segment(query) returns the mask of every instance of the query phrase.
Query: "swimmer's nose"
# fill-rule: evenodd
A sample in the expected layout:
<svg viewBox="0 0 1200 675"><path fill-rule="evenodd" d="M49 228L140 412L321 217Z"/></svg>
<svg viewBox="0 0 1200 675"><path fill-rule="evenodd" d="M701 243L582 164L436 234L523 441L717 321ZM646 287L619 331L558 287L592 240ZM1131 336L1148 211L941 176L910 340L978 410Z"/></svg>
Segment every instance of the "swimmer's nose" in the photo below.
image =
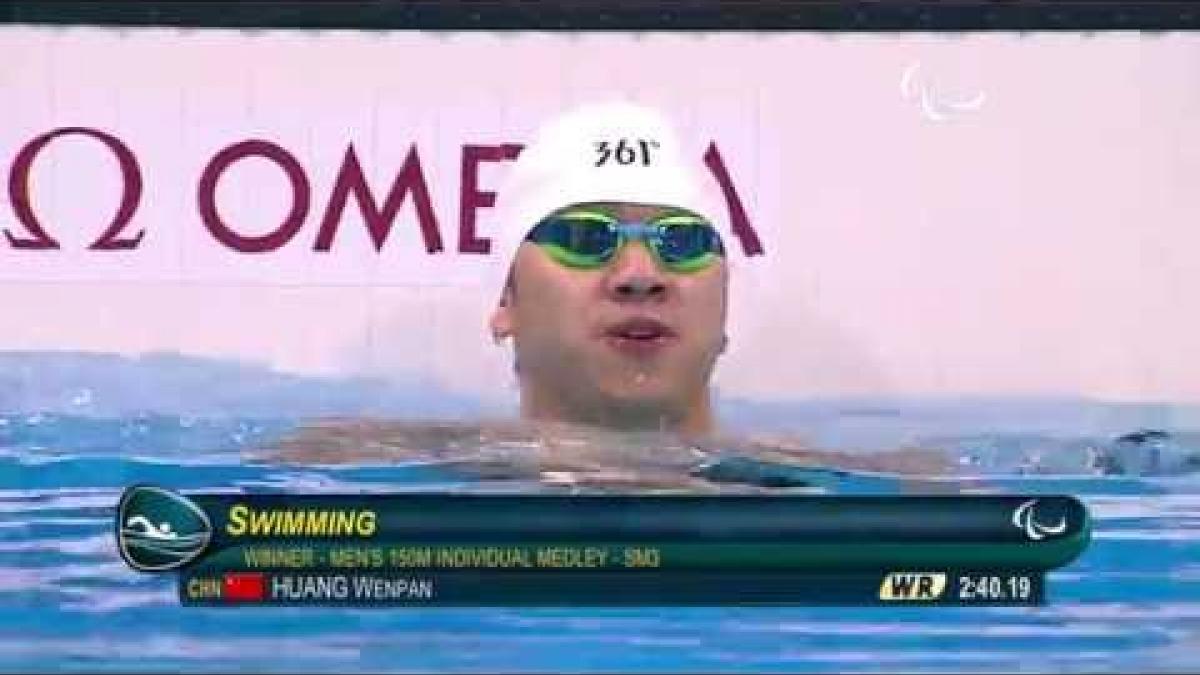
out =
<svg viewBox="0 0 1200 675"><path fill-rule="evenodd" d="M632 241L623 246L610 266L606 284L610 297L620 302L629 302L664 299L668 295L670 288L670 279L661 269L653 255L642 241Z"/></svg>

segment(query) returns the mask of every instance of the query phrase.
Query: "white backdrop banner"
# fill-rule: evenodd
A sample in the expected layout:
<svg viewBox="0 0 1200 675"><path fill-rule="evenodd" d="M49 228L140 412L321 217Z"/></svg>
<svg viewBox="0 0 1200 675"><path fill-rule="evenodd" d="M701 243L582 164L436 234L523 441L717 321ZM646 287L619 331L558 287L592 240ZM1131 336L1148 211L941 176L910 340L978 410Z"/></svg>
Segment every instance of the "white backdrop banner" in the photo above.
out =
<svg viewBox="0 0 1200 675"><path fill-rule="evenodd" d="M474 304L481 265L495 264L489 248L503 173L538 126L581 103L624 98L656 107L673 120L721 195L738 234L732 243L731 345L717 375L723 390L761 397L893 393L1072 394L1138 400L1200 400L1200 314L1192 310L1200 278L1200 35L1104 34L600 34L225 31L7 27L0 30L0 293L7 319L0 350L165 351L250 360L302 373L420 372L455 386L488 391L502 375L473 356L488 339Z"/></svg>

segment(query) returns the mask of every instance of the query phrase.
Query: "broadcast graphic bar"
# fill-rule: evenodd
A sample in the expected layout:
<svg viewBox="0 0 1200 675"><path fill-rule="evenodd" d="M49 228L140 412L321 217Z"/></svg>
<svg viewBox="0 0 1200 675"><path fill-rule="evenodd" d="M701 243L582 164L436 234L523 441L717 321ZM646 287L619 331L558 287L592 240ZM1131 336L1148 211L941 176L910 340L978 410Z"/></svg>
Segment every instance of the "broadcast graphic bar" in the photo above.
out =
<svg viewBox="0 0 1200 675"><path fill-rule="evenodd" d="M149 485L128 489L119 506L118 544L128 564L144 572L182 570L179 589L182 603L226 606L250 604L445 605L836 604L915 601L939 604L1038 604L1044 601L1044 572L1069 563L1085 548L1090 537L1089 515L1078 500L1064 496L900 496L593 495L325 495L179 494Z"/></svg>

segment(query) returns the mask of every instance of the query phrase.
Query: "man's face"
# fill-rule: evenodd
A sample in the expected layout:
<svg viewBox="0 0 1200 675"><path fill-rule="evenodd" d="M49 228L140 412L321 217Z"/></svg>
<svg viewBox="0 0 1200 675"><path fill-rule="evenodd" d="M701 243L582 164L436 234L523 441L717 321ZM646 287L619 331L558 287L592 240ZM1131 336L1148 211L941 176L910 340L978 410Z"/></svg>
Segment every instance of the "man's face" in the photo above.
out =
<svg viewBox="0 0 1200 675"><path fill-rule="evenodd" d="M708 406L707 389L712 370L725 342L727 268L723 256L703 269L677 273L664 268L644 241L627 241L608 264L594 269L571 268L555 260L537 244L524 242L517 252L505 301L492 318L494 334L513 337L523 397L532 397L534 406L566 420L620 425L638 428L667 426L686 417L696 406ZM627 204L592 204L626 222L648 222L669 211L663 207Z"/></svg>

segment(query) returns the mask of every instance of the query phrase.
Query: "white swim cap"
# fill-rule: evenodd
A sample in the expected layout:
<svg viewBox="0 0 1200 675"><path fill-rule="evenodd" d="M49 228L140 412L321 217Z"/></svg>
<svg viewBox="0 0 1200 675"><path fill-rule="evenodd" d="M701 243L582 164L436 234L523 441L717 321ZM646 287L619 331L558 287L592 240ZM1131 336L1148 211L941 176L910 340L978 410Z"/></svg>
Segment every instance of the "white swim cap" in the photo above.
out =
<svg viewBox="0 0 1200 675"><path fill-rule="evenodd" d="M685 147L671 125L656 111L628 102L607 102L583 106L554 119L542 128L512 164L497 194L492 243L492 259L483 291L493 302L498 301L517 249L531 229L548 214L572 204L591 202L619 202L668 206L686 209L710 220L722 235L727 249L732 241L720 185L704 168L702 147Z"/></svg>

